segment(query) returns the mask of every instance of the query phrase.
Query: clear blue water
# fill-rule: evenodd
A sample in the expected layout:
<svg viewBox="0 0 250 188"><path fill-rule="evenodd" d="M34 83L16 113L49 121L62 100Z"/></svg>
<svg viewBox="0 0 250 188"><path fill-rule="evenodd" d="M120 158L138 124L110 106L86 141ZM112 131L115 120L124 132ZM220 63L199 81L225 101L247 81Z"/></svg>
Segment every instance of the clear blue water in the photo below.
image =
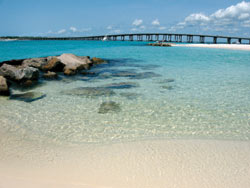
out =
<svg viewBox="0 0 250 188"><path fill-rule="evenodd" d="M31 90L48 94L45 98L31 103L11 100L5 97L0 97L0 130L10 134L21 135L27 139L42 141L46 140L54 143L96 143L137 140L145 139L174 138L220 139L239 140L250 140L250 52L231 50L198 48L176 47L167 48L159 47L150 47L141 42L106 42L84 41L12 41L10 42L0 42L0 61L36 57L59 55L63 53L72 53L77 55L103 58L111 60L110 64L97 67L91 70L98 72L104 70L104 75L114 72L123 70L141 73L147 72L159 74L159 77L151 77L144 79L133 79L125 77L88 77L81 75L69 78L64 77L59 81L47 81L40 86ZM114 89L116 94L112 96L105 96L94 98L63 94L62 91L83 87L96 87L119 82L134 82L140 87L124 89ZM120 105L120 111L103 114L98 113L101 103L113 101ZM13 93L20 93L19 89L13 89ZM165 80L171 79L172 83Z"/></svg>

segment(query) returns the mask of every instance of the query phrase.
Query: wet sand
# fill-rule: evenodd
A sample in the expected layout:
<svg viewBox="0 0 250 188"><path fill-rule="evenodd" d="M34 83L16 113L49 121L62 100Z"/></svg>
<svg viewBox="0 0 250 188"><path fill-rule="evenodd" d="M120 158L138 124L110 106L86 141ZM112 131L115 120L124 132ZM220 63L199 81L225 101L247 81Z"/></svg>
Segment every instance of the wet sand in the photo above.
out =
<svg viewBox="0 0 250 188"><path fill-rule="evenodd" d="M172 46L189 47L196 47L213 48L226 49L237 50L241 50L250 51L250 45L240 44L172 44Z"/></svg>
<svg viewBox="0 0 250 188"><path fill-rule="evenodd" d="M0 159L0 188L7 188L96 188L166 188L164 187L173 188L196 188L205 187L221 188L250 187L250 141L224 141L202 140L164 140L140 141L136 142L101 145L88 144L79 146L49 146L45 143L38 143L27 141L23 139L8 138L0 137L1 148Z"/></svg>

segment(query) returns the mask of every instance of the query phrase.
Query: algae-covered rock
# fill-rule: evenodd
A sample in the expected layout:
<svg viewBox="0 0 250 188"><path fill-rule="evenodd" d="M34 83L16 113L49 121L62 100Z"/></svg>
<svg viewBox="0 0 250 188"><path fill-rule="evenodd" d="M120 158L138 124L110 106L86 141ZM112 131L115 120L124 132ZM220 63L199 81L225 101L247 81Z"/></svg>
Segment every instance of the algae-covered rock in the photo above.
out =
<svg viewBox="0 0 250 188"><path fill-rule="evenodd" d="M90 60L94 63L92 64L99 64L108 63L106 61L100 58L94 57Z"/></svg>
<svg viewBox="0 0 250 188"><path fill-rule="evenodd" d="M104 85L103 87L113 89L128 89L132 88L139 87L139 84L138 84L134 82L121 82L119 83L113 83Z"/></svg>
<svg viewBox="0 0 250 188"><path fill-rule="evenodd" d="M120 105L117 103L113 101L108 101L110 102L103 102L100 106L98 112L98 113L103 114L109 113L112 112L120 112L121 110Z"/></svg>
<svg viewBox="0 0 250 188"><path fill-rule="evenodd" d="M66 65L62 63L58 58L54 57L50 58L47 63L47 64L42 67L42 70L46 71L61 72L62 72L65 66Z"/></svg>
<svg viewBox="0 0 250 188"><path fill-rule="evenodd" d="M71 95L81 96L93 98L91 97L110 96L116 95L114 94L116 93L112 90L107 88L101 87L80 87L78 88L72 89L70 90L62 91L62 94Z"/></svg>
<svg viewBox="0 0 250 188"><path fill-rule="evenodd" d="M30 103L43 98L46 97L46 94L45 94L38 92L25 92L27 93L15 94L14 94L10 96L10 100L17 100L26 102Z"/></svg>

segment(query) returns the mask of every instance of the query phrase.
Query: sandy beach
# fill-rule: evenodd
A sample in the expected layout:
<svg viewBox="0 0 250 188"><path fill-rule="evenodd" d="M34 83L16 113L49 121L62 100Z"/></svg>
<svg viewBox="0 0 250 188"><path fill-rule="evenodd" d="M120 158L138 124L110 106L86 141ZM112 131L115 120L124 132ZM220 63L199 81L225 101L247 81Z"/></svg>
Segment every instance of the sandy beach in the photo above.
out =
<svg viewBox="0 0 250 188"><path fill-rule="evenodd" d="M250 51L250 45L240 44L171 44L172 46L185 47L194 47L211 48L226 49L235 50L239 50Z"/></svg>
<svg viewBox="0 0 250 188"><path fill-rule="evenodd" d="M52 147L45 144L29 143L22 140L8 139L8 143L2 145L0 157L0 188L41 188L45 187L50 188L146 188L163 188L167 187L172 188L198 188L202 187L221 188L250 187L250 142L244 141L223 141L201 140L162 140L142 141L127 143L121 143L102 145L88 145L65 147Z"/></svg>

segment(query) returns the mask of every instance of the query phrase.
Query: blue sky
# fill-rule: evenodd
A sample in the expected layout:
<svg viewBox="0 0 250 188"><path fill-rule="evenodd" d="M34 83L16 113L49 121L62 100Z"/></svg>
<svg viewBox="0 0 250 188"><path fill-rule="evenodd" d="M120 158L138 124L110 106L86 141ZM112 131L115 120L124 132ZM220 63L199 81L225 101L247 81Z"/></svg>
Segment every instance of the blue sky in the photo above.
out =
<svg viewBox="0 0 250 188"><path fill-rule="evenodd" d="M214 34L219 34L250 37L250 1L224 0L0 0L0 36L14 35L27 36L83 36L103 34L120 33L162 32Z"/></svg>

